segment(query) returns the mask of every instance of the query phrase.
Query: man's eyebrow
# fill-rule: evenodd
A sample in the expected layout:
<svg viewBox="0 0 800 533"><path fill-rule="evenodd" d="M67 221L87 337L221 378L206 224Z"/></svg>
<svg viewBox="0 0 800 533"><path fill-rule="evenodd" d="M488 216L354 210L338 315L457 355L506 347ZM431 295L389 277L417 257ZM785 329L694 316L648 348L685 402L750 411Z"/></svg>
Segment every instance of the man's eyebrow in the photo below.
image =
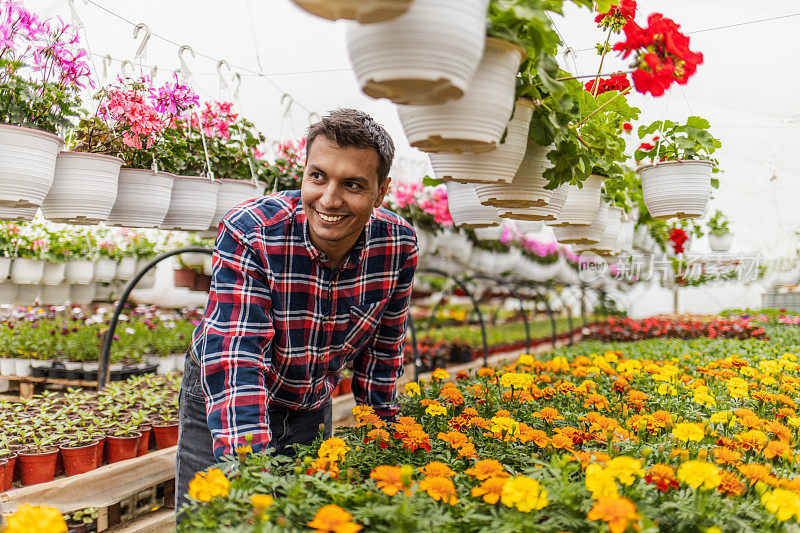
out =
<svg viewBox="0 0 800 533"><path fill-rule="evenodd" d="M319 172L320 173L324 175L327 175L325 171L319 167L313 164L311 164L307 166L313 171Z"/></svg>

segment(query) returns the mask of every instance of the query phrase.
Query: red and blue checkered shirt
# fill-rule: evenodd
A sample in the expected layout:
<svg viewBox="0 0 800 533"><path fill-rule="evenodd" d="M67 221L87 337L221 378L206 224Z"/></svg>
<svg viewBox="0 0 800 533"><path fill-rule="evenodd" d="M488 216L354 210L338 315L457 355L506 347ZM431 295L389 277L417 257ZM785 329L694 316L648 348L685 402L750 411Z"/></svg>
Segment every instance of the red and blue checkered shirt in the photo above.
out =
<svg viewBox="0 0 800 533"><path fill-rule="evenodd" d="M375 209L354 249L340 269L331 269L326 256L311 244L299 191L288 191L244 202L227 214L221 222L214 249L212 283L204 319L193 333L192 347L201 364L208 423L214 442L214 454L218 459L246 442L245 435L252 434L253 451L261 450L271 441L268 406L307 410L319 409L329 400L344 365L353 360L352 390L357 403L372 406L378 415L389 416L395 414L395 385L403 370L403 352L412 282L417 262L416 236L411 226L400 217L383 209Z"/></svg>

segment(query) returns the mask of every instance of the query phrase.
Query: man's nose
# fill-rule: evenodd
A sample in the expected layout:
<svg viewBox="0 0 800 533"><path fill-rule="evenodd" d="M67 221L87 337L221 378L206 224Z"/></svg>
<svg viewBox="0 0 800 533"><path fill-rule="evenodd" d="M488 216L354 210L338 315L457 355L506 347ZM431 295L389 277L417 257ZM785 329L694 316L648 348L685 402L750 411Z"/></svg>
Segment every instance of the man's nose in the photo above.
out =
<svg viewBox="0 0 800 533"><path fill-rule="evenodd" d="M334 181L330 181L326 184L322 195L319 201L320 205L328 209L336 209L342 205L342 198L339 189Z"/></svg>

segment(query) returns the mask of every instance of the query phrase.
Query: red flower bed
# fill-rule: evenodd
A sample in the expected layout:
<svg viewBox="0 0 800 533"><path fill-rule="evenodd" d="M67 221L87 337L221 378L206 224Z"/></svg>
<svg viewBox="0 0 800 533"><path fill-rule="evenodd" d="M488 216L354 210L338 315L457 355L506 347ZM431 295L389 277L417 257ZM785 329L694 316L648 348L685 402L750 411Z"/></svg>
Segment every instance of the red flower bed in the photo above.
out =
<svg viewBox="0 0 800 533"><path fill-rule="evenodd" d="M597 323L589 328L588 338L604 341L631 341L654 338L672 338L687 339L704 337L711 338L732 338L741 339L756 338L761 339L765 338L765 330L757 323L748 318L734 317L727 318L717 317L710 319L697 319L670 317L652 317L641 320L636 320L628 318L611 318L606 321Z"/></svg>

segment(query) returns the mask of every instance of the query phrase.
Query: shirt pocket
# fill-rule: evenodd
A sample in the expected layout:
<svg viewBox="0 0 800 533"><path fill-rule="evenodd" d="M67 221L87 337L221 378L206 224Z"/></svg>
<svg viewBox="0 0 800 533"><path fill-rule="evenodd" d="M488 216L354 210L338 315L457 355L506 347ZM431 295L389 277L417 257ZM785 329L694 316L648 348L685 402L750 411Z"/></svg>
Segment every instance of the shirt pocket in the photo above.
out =
<svg viewBox="0 0 800 533"><path fill-rule="evenodd" d="M361 349L372 336L376 329L379 323L389 298L376 302L351 307L349 317L348 328L346 331L343 344L346 351L356 351Z"/></svg>

